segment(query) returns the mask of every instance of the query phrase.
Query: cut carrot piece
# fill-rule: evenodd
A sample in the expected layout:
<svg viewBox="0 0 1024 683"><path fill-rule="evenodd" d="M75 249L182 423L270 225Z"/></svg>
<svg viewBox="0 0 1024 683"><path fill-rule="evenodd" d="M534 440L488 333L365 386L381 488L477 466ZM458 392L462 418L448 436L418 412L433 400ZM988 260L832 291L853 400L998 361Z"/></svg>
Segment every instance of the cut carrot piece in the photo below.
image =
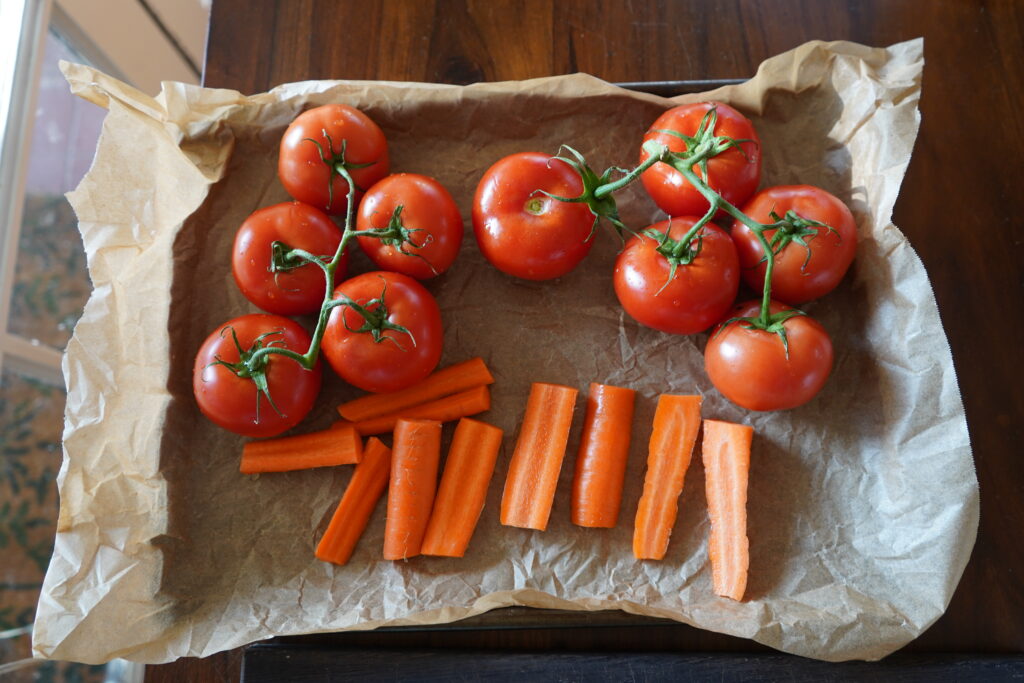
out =
<svg viewBox="0 0 1024 683"><path fill-rule="evenodd" d="M585 527L612 528L617 523L629 450L634 409L635 391L630 389L591 383L579 452L577 456L571 502L571 517L574 524Z"/></svg>
<svg viewBox="0 0 1024 683"><path fill-rule="evenodd" d="M377 438L369 438L361 462L354 468L354 472L325 532L318 545L315 554L318 559L342 565L348 561L359 539L362 535L377 504L388 484L392 451Z"/></svg>
<svg viewBox="0 0 1024 683"><path fill-rule="evenodd" d="M339 414L348 421L357 422L397 412L410 407L432 401L476 387L490 384L495 381L481 358L474 358L467 361L450 366L435 372L417 384L401 391L369 395L344 403L338 407Z"/></svg>
<svg viewBox="0 0 1024 683"><path fill-rule="evenodd" d="M399 419L420 419L447 422L489 410L490 406L490 393L488 387L484 385L437 400L403 409L397 412L350 424L353 424L360 435L382 434L393 430Z"/></svg>
<svg viewBox="0 0 1024 683"><path fill-rule="evenodd" d="M714 594L741 601L746 587L749 564L749 547L747 533L747 495L751 445L753 434L753 427L705 419L702 449L706 480L706 490L711 528L709 542L709 556L712 572Z"/></svg>
<svg viewBox="0 0 1024 683"><path fill-rule="evenodd" d="M449 451L421 551L423 555L463 557L479 520L502 441L503 431L493 425L463 417L457 425Z"/></svg>
<svg viewBox="0 0 1024 683"><path fill-rule="evenodd" d="M637 510L633 542L634 555L639 559L663 559L667 552L670 536L676 521L679 497L683 489L685 476L700 427L700 409L702 398L697 396L660 395L654 419L643 491Z"/></svg>
<svg viewBox="0 0 1024 683"><path fill-rule="evenodd" d="M358 463L362 455L362 442L355 428L342 426L308 434L249 442L244 445L240 468L241 472L246 474L268 472L278 472Z"/></svg>
<svg viewBox="0 0 1024 683"><path fill-rule="evenodd" d="M441 423L433 420L414 420L400 419L395 426L391 473L388 491L388 511L386 520L383 557L388 560L406 559L420 554L422 540L427 526L434 501L440 455Z"/></svg>
<svg viewBox="0 0 1024 683"><path fill-rule="evenodd" d="M533 383L517 443L511 460L502 498L500 518L503 525L543 530L547 525L568 440L577 392L574 388L553 384Z"/></svg>

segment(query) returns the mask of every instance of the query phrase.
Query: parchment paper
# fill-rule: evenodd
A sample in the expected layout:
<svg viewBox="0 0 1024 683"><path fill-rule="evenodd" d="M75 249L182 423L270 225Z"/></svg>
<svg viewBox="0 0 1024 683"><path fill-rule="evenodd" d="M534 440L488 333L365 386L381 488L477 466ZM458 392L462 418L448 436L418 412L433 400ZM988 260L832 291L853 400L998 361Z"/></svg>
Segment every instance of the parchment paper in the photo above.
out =
<svg viewBox="0 0 1024 683"><path fill-rule="evenodd" d="M155 100L83 65L62 66L74 92L109 109L94 165L70 199L77 213L95 288L64 358L68 389L59 529L36 620L33 645L38 656L95 662L121 657L150 663L209 654L273 635L451 621L508 604L583 610L615 609L673 619L754 640L785 651L828 660L880 658L919 635L946 607L974 544L979 494L953 365L925 269L890 217L917 132L923 44L919 39L881 50L845 43L810 43L765 62L752 81L707 95L734 104L753 118L764 145L764 185L804 182L822 186L851 205L861 231L857 259L840 289L806 308L831 331L837 352L834 373L822 394L804 409L759 415L732 406L711 386L701 364L706 336L671 336L640 327L621 313L609 277L619 241L606 231L583 266L557 282L531 283L510 279L484 263L469 232L454 270L428 285L441 303L446 329L443 365L481 354L496 374L493 408L484 418L506 429L506 440L480 525L465 559L420 558L398 563L380 560L384 515L382 504L347 567L316 562L312 551L351 474L348 467L249 478L237 472L242 440L201 419L190 394L191 363L202 339L223 321L252 309L231 281L228 256L234 232L250 211L287 198L276 178L277 143L287 123L303 108L341 100L363 109L387 132L394 169L434 175L451 190L467 220L476 182L487 167L509 152L577 146L597 168L635 164L643 131L672 101L621 90L585 75L463 87L385 82L312 82L289 84L253 97L168 82ZM499 526L497 506L518 422L532 381L559 382L584 389L591 380L630 386L640 394L620 525L610 532L575 528L567 517L574 450L567 456L548 531L536 532ZM656 396L664 392L705 394L705 416L754 425L750 499L751 570L746 602L713 597L706 548L708 524L699 456L691 466L668 556L662 563L633 560L630 539ZM620 201L623 218L637 229L662 218L637 183ZM324 427L354 391L328 378L317 411L300 429ZM581 408L569 447L577 444Z"/></svg>

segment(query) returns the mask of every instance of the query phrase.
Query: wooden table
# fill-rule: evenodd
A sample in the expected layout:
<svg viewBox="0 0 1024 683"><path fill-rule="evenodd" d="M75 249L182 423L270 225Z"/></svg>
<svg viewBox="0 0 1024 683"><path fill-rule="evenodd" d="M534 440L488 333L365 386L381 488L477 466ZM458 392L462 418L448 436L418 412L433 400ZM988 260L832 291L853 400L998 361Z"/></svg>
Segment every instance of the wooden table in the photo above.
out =
<svg viewBox="0 0 1024 683"><path fill-rule="evenodd" d="M612 82L750 77L762 60L812 39L843 39L882 46L924 35L926 60L920 135L895 213L895 222L906 234L928 268L953 353L967 415L982 497L981 522L976 548L947 613L905 650L914 653L956 652L1019 653L1024 649L1024 550L1019 531L1024 518L1024 468L1019 459L1024 441L1024 362L1024 219L1015 203L1024 192L1024 40L1024 4L1010 0L983 3L964 0L772 0L726 3L709 0L526 0L522 1L410 0L214 0L211 16L204 82L253 94L286 81L329 78L408 80L463 84L483 80L519 79L583 71ZM343 634L333 641L351 646L660 651L765 651L754 643L683 626L633 620L631 627L507 630ZM237 679L241 655L238 651L146 669L148 681Z"/></svg>

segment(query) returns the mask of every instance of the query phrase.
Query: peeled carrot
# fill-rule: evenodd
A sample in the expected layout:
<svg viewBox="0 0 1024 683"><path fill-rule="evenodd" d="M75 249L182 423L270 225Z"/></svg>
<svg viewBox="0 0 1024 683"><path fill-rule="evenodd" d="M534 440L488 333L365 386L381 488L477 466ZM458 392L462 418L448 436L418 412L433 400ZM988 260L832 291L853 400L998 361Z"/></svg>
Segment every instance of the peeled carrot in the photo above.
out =
<svg viewBox="0 0 1024 683"><path fill-rule="evenodd" d="M359 539L362 535L377 504L388 484L391 458L391 451L378 438L369 438L361 462L354 468L354 472L325 532L318 545L315 554L318 559L342 565L348 561Z"/></svg>
<svg viewBox="0 0 1024 683"><path fill-rule="evenodd" d="M643 492L637 509L633 542L634 555L639 559L663 559L667 551L670 537L678 513L678 499L683 489L684 481L700 426L700 409L702 397L696 396L661 395L655 412Z"/></svg>
<svg viewBox="0 0 1024 683"><path fill-rule="evenodd" d="M247 442L244 446L240 468L241 473L279 472L338 465L358 463L362 456L362 443L359 435L353 427L332 428L325 430L302 435Z"/></svg>
<svg viewBox="0 0 1024 683"><path fill-rule="evenodd" d="M503 525L543 530L547 525L567 444L577 392L574 388L553 384L533 383L517 443L511 460L502 498L500 518Z"/></svg>
<svg viewBox="0 0 1024 683"><path fill-rule="evenodd" d="M500 447L503 434L501 429L486 423L463 417L459 422L455 431L422 546L422 555L463 557L470 541L482 511Z"/></svg>
<svg viewBox="0 0 1024 683"><path fill-rule="evenodd" d="M481 358L475 358L436 371L424 380L409 388L395 392L368 395L345 403L338 407L339 414L348 421L357 422L397 412L410 407L429 402L476 387L493 383L494 379Z"/></svg>
<svg viewBox="0 0 1024 683"><path fill-rule="evenodd" d="M753 427L705 419L702 449L706 480L706 490L711 526L709 542L709 555L712 571L713 589L716 594L736 600L741 600L745 591L749 565L749 551L746 507L751 444L753 435Z"/></svg>
<svg viewBox="0 0 1024 683"><path fill-rule="evenodd" d="M441 423L433 420L415 420L399 419L395 427L393 455L388 494L388 510L385 528L383 559L393 560L406 559L420 554L422 541L434 501L440 455Z"/></svg>
<svg viewBox="0 0 1024 683"><path fill-rule="evenodd" d="M571 502L571 517L574 524L585 527L612 528L617 524L629 449L634 409L635 391L630 389L591 383L579 452L577 456Z"/></svg>
<svg viewBox="0 0 1024 683"><path fill-rule="evenodd" d="M490 406L490 394L488 386L484 385L430 402L417 405L384 415L353 423L340 422L340 424L353 424L360 435L382 434L393 430L399 419L421 419L447 422L489 410Z"/></svg>

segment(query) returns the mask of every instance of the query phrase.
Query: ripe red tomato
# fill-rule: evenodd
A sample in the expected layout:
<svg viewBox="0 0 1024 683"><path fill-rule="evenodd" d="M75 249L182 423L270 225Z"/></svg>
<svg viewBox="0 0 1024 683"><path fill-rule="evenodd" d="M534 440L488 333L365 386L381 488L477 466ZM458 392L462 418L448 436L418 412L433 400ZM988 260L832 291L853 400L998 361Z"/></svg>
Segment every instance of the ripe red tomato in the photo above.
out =
<svg viewBox="0 0 1024 683"><path fill-rule="evenodd" d="M360 203L356 225L359 231L387 228L397 207L403 207L399 217L403 228L409 231L407 240L391 238L385 241L374 237L358 236L358 242L369 257L379 268L405 274L420 279L427 279L446 271L454 261L458 253L463 235L462 217L450 193L436 180L422 175L403 173L386 177L368 190Z"/></svg>
<svg viewBox="0 0 1024 683"><path fill-rule="evenodd" d="M301 354L307 351L311 342L309 334L295 321L277 315L249 314L228 321L213 331L201 346L195 360L193 375L193 389L199 408L206 417L223 428L250 437L269 437L277 435L298 424L311 410L321 385L321 369L319 361L310 372L294 360L271 354L265 368L268 389L273 406L265 395L258 394L257 387L252 379L240 377L216 361L237 363L241 357L232 334L243 350L249 351L263 334L262 346L274 345L289 349Z"/></svg>
<svg viewBox="0 0 1024 683"><path fill-rule="evenodd" d="M482 254L499 270L513 276L530 280L547 280L565 275L578 265L591 249L594 216L585 204L563 202L540 194L538 190L565 197L578 197L584 189L579 173L566 163L541 153L527 152L510 155L498 161L484 174L476 189L472 215L475 236Z"/></svg>
<svg viewBox="0 0 1024 683"><path fill-rule="evenodd" d="M336 287L334 298L344 295L369 310L371 321L349 306L339 306L333 310L326 328L322 346L323 352L332 367L348 383L370 392L387 392L400 390L422 380L434 370L441 356L443 339L440 311L435 299L419 282L408 276L393 272L377 271L356 276ZM380 328L382 323L404 327L412 336L393 329L381 329L378 342L371 331L357 331L369 324ZM380 302L383 297L383 310Z"/></svg>
<svg viewBox="0 0 1024 683"><path fill-rule="evenodd" d="M707 224L700 231L700 252L689 264L679 264L669 283L671 268L668 258L658 251L659 241L645 234L632 237L617 258L614 274L615 291L622 306L635 320L649 327L674 334L693 334L703 331L720 320L734 302L739 282L739 265L732 241L722 229L712 224ZM665 234L674 242L680 241L699 219L692 217L679 217L650 226L645 232L652 230ZM697 247L697 238L691 240L691 248Z"/></svg>
<svg viewBox="0 0 1024 683"><path fill-rule="evenodd" d="M257 210L246 219L236 235L232 255L232 272L239 288L249 301L265 311L282 315L301 315L319 311L324 298L326 282L323 270L314 264L306 264L293 269L276 272L271 271L273 242L283 242L287 247L301 249L330 262L341 240L341 233L327 215L312 206L299 202L286 202ZM343 278L347 263L347 253L343 256L336 273L337 278Z"/></svg>
<svg viewBox="0 0 1024 683"><path fill-rule="evenodd" d="M310 204L333 215L346 213L348 183L331 169L339 162L344 147L344 161L346 165L371 164L365 167L348 169L359 191L370 187L388 173L389 161L387 146L383 132L370 118L355 108L341 104L328 104L305 111L290 124L281 140L278 167L279 178L286 191L295 199Z"/></svg>
<svg viewBox="0 0 1024 683"><path fill-rule="evenodd" d="M657 140L674 152L687 151L687 142L659 130L669 130L691 137L695 135L705 114L714 107L717 113L717 123L713 133L718 136L727 136L737 140L748 139L753 141L740 144L746 156L739 149L730 148L707 161L708 177L704 177L698 166L692 168L708 185L734 206L745 202L758 187L761 171L761 156L759 139L751 121L731 107L722 103L705 102L678 106L664 112L652 125L644 137L644 141ZM676 170L667 164L658 162L640 176L645 188L659 208L671 216L695 215L701 216L707 213L709 204L705 197ZM640 160L645 161L649 155L642 148Z"/></svg>
<svg viewBox="0 0 1024 683"><path fill-rule="evenodd" d="M741 321L718 327L711 335L705 350L705 366L707 374L715 386L730 401L749 410L766 411L790 409L805 404L821 390L830 374L833 362L833 348L829 335L819 323L806 315L796 315L782 323L788 339L788 356L779 335L768 331L747 329ZM729 317L755 317L760 309L760 301L750 301L736 307ZM770 311L775 313L790 308L772 301Z"/></svg>
<svg viewBox="0 0 1024 683"><path fill-rule="evenodd" d="M774 222L770 215L772 211L782 218L791 209L802 218L820 222L832 227L835 233L824 227L808 227L809 234L802 237L808 248L790 242L776 255L772 278L772 298L793 305L816 299L833 290L845 275L855 255L857 242L856 222L844 202L825 191L810 185L772 187L759 192L742 211L759 223L768 224ZM745 283L758 290L763 289L766 266L761 260L765 252L753 231L737 220L732 227L732 237L736 245ZM764 236L770 244L777 231L767 231Z"/></svg>

